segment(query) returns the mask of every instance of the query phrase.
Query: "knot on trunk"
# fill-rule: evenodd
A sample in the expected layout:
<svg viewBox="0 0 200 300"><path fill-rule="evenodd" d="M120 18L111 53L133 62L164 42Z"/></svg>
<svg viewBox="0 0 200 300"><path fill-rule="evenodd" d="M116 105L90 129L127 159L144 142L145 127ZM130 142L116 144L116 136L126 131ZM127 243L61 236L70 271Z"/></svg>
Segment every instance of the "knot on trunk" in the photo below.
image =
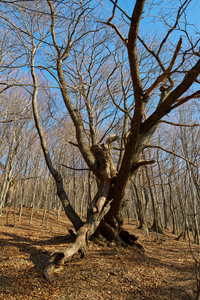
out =
<svg viewBox="0 0 200 300"><path fill-rule="evenodd" d="M92 213L95 214L100 213L102 210L106 201L113 179L117 176L117 172L111 156L109 150L109 146L114 139L113 138L108 140L105 144L98 144L91 146L91 150L95 158L98 168L99 172L102 176L100 183L98 192L93 201L92 206Z"/></svg>
<svg viewBox="0 0 200 300"><path fill-rule="evenodd" d="M91 150L96 160L99 171L102 176L104 181L110 186L111 184L111 180L117 176L117 172L111 156L107 147L106 148L104 144L96 144L91 147Z"/></svg>

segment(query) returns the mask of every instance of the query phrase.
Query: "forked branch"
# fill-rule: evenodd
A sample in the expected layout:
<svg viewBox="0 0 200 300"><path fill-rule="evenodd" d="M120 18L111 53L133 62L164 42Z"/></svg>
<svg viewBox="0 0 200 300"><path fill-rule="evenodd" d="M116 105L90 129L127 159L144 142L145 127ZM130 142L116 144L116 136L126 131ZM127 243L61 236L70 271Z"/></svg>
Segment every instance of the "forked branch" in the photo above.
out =
<svg viewBox="0 0 200 300"><path fill-rule="evenodd" d="M167 114L173 109L178 106L184 103L185 102L181 102L183 100L184 101L186 102L187 100L191 99L191 95L190 98L185 98L185 99L180 101L180 98L193 84L198 78L198 77L200 73L200 58L196 63L186 74L182 81L166 98L148 118L142 125L141 132L144 134L148 132L154 126ZM179 101L179 103L175 104L177 101ZM195 96L193 95L199 92L197 92L192 95Z"/></svg>
<svg viewBox="0 0 200 300"><path fill-rule="evenodd" d="M115 0L115 3L113 0L109 0L114 4L112 14L110 18L108 20L106 24L106 22L102 22L107 25L108 25L114 29L117 34L126 46L127 46L127 40L122 34L119 30L117 26L114 24L110 22L113 20L113 19L115 15L116 8L118 8L130 21L131 19L117 4L118 0Z"/></svg>
<svg viewBox="0 0 200 300"><path fill-rule="evenodd" d="M144 99L148 99L153 90L159 85L159 83L163 82L166 78L168 76L169 76L173 66L180 51L182 43L182 38L180 38L176 48L174 54L170 63L168 67L164 73L158 77L154 83L149 87L144 96Z"/></svg>

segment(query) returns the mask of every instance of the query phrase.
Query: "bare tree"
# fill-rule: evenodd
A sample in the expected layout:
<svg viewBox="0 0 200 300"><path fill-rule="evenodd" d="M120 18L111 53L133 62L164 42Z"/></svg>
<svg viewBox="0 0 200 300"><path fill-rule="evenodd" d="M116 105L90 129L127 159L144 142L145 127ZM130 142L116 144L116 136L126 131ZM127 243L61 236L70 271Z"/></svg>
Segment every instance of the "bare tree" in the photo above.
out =
<svg viewBox="0 0 200 300"><path fill-rule="evenodd" d="M99 201L102 201L102 197L96 199L97 213L101 218L104 214L103 206L106 200L112 199L111 208L104 218L106 220L101 223L101 229L104 234L108 236L116 237L116 232L120 232L123 221L122 220L121 214L124 203L124 192L131 178L140 166L152 163L152 161L140 160L140 155L155 130L160 119L172 110L188 100L197 96L200 92L196 92L186 97L181 97L192 85L198 77L200 70L200 61L187 71L180 84L175 89L175 84L171 75L182 69L182 64L179 64L172 73L172 69L180 52L182 40L180 39L175 49L171 60L167 67L164 67L164 63L160 63L159 52L170 34L169 30L165 40L161 41L157 54L151 51L159 64L163 73L144 91L143 85L140 76L140 71L138 62L137 43L139 25L145 1L136 1L132 16L129 19L131 23L127 40L124 38L116 26L111 23L115 13L116 5L114 5L113 14L107 24L114 28L127 48L129 60L130 70L133 86L135 106L134 112L130 124L130 130L120 168L118 174L114 173L114 179L112 173L112 164L110 156L104 158L104 165L101 164L103 160L100 156L100 152L104 153L105 149L100 145L93 145L90 151L86 143L83 124L80 116L74 106L69 94L63 71L63 62L68 56L72 46L77 41L73 30L63 51L58 45L55 30L55 11L52 3L48 1L51 12L51 30L52 38L57 54L57 71L63 99L73 121L75 125L78 146L88 166L101 181L99 194L101 196L102 186L106 187L106 193L103 198L103 203L98 207ZM94 231L90 229L92 224L98 223L92 213L84 226L78 231L76 241L72 248L62 252L62 261L63 261L79 249L80 245L85 246L85 241ZM144 121L144 110L149 98L154 90L163 82L160 98L156 110ZM76 20L85 12L83 7ZM57 259L61 251L55 252ZM180 11L186 9L182 5ZM140 37L141 42L148 48ZM96 160L97 166L95 163L92 154ZM168 79L169 85L166 85Z"/></svg>
<svg viewBox="0 0 200 300"><path fill-rule="evenodd" d="M192 41L189 37L186 25L183 29L179 22L191 0L186 1L177 8L173 24L166 23L164 38L158 41L155 48L151 40L140 33L139 26L152 14L145 16L144 9L151 10L151 5L143 0L136 0L131 17L115 2L111 1L113 8L108 20L104 20L92 27L93 9L88 2L70 1L71 7L66 6L65 2L56 2L47 0L47 6L42 7L39 2L35 0L35 9L29 19L30 11L26 10L26 14L21 16L29 21L17 25L6 19L15 32L19 37L31 69L32 87L31 92L33 112L36 126L47 165L56 183L58 196L61 200L66 213L76 229L76 239L71 247L54 253L55 259L45 270L45 276L50 280L51 274L58 265L63 263L71 256L79 250L83 257L87 245L87 241L98 229L107 238L118 241L123 224L123 217L122 212L125 205L125 192L140 167L146 166L155 162L154 160L146 160L141 156L145 148L150 147L149 142L162 118L181 105L192 99L198 98L200 93L198 89L200 66L198 47L199 40ZM76 139L74 146L78 148L88 168L96 177L98 190L91 204L86 222L84 224L73 208L64 189L62 177L53 164L44 131L41 124L38 103L41 87L39 83L40 77L37 72L38 68L51 74L53 81L57 83L65 106L75 127ZM101 74L102 84L97 83L96 88L100 91L107 88L108 93L98 93L107 100L109 96L112 100L107 102L101 99L101 104L95 112L96 97L94 77L95 71L97 75ZM49 47L49 55L44 56L48 63L41 66L37 61L41 50L44 45ZM82 45L97 36L104 41L90 44L93 49L87 56ZM106 52L96 71L93 67L94 62L89 56L97 58L96 49ZM119 54L120 47L125 49L129 72L125 71L124 67L118 65L123 55ZM111 106L115 115L107 128L104 121L107 117ZM120 27L115 21L118 12L123 14L124 26ZM114 35L117 41L116 56L111 53L113 49L110 45ZM120 135L119 148L112 152L112 143L116 142ZM177 37L179 31L186 36L187 41L184 45L181 37ZM140 57L139 52L141 48L147 55ZM121 90L117 90L117 82L120 78ZM102 136L97 134L97 123ZM121 131L119 135L115 131L118 127ZM69 18L64 17L64 11L68 14ZM23 8L29 8L28 4L24 4ZM104 109L98 114L101 105ZM155 13L159 13L157 5ZM155 213L159 212L155 206ZM118 166L116 171L115 160ZM123 121L123 126L118 126ZM117 100L118 95L121 100Z"/></svg>

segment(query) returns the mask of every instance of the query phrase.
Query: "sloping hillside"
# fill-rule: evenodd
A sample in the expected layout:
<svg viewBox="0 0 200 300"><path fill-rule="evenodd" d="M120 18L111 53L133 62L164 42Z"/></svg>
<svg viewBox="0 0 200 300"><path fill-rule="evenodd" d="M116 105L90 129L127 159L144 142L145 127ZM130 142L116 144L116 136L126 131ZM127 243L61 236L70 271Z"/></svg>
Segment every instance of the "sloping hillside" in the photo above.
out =
<svg viewBox="0 0 200 300"><path fill-rule="evenodd" d="M83 260L77 254L64 268L62 272L55 274L53 284L48 284L43 277L42 271L49 258L51 252L55 249L65 247L72 241L67 230L72 227L63 213L61 219L57 220L56 212L50 211L48 223L48 229L41 227L43 211L34 214L32 226L29 225L30 211L26 209L19 224L17 214L14 228L13 223L14 218L11 212L8 217L8 226L5 226L6 220L5 210L0 220L0 299L53 299L88 299L92 300L119 299L123 300L144 299L162 299L169 300L194 299L196 286L194 265L194 261L190 252L188 241L176 241L174 236L168 233L164 236L160 235L160 239L153 233L147 238L144 233L136 228L134 222L125 225L126 229L139 237L139 243L143 245L145 253L140 253L134 248L120 249L111 244L105 247L91 243ZM199 246L192 245L198 258L200 259Z"/></svg>

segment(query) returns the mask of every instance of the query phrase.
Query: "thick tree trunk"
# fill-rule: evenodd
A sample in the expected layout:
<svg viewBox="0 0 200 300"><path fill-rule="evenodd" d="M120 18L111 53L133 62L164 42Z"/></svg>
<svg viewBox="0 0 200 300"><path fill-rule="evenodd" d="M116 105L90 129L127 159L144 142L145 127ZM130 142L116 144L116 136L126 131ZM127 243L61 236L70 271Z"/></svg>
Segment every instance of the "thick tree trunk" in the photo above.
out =
<svg viewBox="0 0 200 300"><path fill-rule="evenodd" d="M121 167L117 176L114 181L109 194L108 199L113 199L111 204L111 208L108 213L104 218L107 223L112 227L118 231L122 230L123 225L123 221L122 210L125 204L124 197L125 192L132 179L134 182L138 168L145 165L154 163L156 161L152 160L153 161L140 160L140 156L142 152L152 135L156 129L156 125L148 134L144 135L140 135L134 140L130 134L129 138L127 140L126 150L122 162Z"/></svg>

